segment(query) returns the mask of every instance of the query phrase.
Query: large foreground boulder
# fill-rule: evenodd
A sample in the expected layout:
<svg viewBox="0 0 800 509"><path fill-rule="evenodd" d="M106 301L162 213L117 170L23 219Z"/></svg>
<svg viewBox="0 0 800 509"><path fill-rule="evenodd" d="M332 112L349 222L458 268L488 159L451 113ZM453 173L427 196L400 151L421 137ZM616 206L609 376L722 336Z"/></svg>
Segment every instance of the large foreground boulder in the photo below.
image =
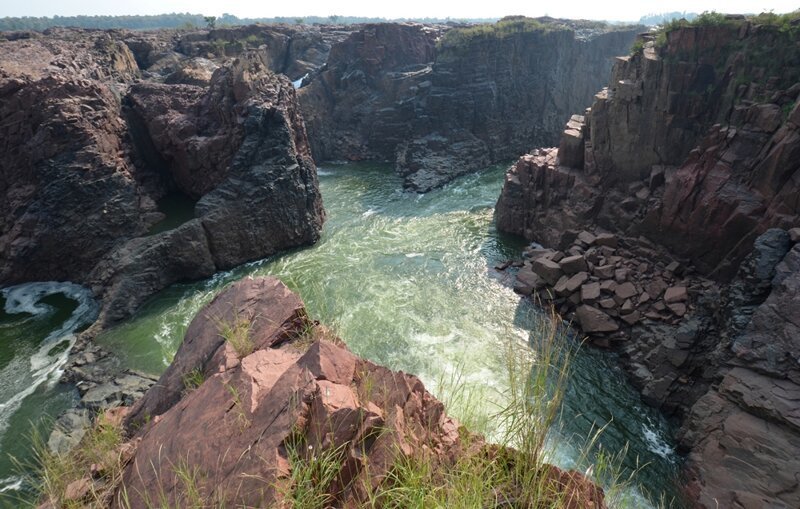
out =
<svg viewBox="0 0 800 509"><path fill-rule="evenodd" d="M243 279L221 293L195 317L174 360L159 381L129 413L125 421L135 447L114 499L116 507L144 507L154 503L180 506L191 500L228 507L284 507L297 486L316 487L328 507L364 507L374 489L386 482L399 460L417 457L432 461L433 466L451 465L463 454L501 454L497 448L486 447L482 438L469 433L445 413L444 405L427 392L418 377L385 368L353 355L340 340L320 326L309 322L300 299L275 278ZM602 491L579 474L548 467L546 477L556 491L548 495L563 501L563 507L604 507ZM311 478L303 478L303 464L317 465Z"/></svg>

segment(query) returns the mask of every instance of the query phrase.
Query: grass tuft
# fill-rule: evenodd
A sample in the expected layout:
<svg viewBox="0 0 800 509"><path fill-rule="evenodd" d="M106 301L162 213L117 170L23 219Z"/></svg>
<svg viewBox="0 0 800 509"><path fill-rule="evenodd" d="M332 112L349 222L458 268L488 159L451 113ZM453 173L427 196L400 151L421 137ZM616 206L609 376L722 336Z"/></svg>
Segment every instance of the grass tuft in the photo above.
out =
<svg viewBox="0 0 800 509"><path fill-rule="evenodd" d="M247 318L237 316L231 321L218 320L217 325L219 334L224 340L230 344L240 359L244 358L254 352L255 348L254 342L250 335L252 320Z"/></svg>

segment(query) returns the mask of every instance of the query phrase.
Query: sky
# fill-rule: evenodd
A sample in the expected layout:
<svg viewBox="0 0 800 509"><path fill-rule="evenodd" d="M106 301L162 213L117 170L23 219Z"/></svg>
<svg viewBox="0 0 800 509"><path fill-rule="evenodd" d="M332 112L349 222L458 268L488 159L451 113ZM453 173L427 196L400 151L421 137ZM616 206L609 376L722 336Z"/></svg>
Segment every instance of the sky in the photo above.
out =
<svg viewBox="0 0 800 509"><path fill-rule="evenodd" d="M698 12L715 10L721 12L754 13L771 10L777 13L790 12L800 7L800 2L784 0L675 0L668 2L612 2L593 0L546 1L538 0L466 1L398 0L305 0L301 2L278 0L138 0L134 2L122 0L1 0L0 5L0 16L108 15L157 14L172 12L188 12L209 15L233 14L239 17L320 16L339 15L396 18L408 17L499 18L507 15L550 16L568 18L616 20L620 21L637 20L643 15L672 11Z"/></svg>

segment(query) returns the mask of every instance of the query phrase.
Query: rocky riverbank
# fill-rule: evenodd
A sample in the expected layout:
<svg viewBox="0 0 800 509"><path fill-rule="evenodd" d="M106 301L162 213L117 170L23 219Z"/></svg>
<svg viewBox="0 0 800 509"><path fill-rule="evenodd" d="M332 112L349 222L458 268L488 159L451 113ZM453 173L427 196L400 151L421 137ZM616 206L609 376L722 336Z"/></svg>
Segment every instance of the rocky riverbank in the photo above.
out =
<svg viewBox="0 0 800 509"><path fill-rule="evenodd" d="M793 410L800 386L797 370L797 293L800 213L796 199L800 183L800 100L798 52L793 36L773 26L730 16L718 24L675 27L664 33L645 36L635 54L616 59L610 87L600 92L584 115L574 115L566 126L558 148L539 149L521 159L509 170L497 208L498 228L524 236L551 249L529 249L516 283L522 293L540 292L579 324L594 343L618 348L632 379L648 402L682 419L681 443L689 453L687 474L690 492L699 507L792 507L800 504L800 488L795 477L800 436ZM775 54L777 59L759 58L766 53Z"/></svg>
<svg viewBox="0 0 800 509"><path fill-rule="evenodd" d="M112 412L97 425L108 428L121 420L128 435L101 462L86 466L74 479L65 480L63 492L49 494L49 504L100 502L102 507L141 507L156 500L173 506L191 503L272 507L296 501L309 489L329 507L361 507L378 493L383 501L397 496L412 479L405 479L398 470L418 462L438 470L490 461L497 468L514 470L514 462L527 461L512 450L487 444L482 437L471 433L446 414L444 405L433 397L415 376L389 370L353 355L341 341L322 326L308 321L302 301L276 278L243 279L225 290L195 316L171 365L154 386L131 408ZM568 508L605 508L603 491L575 471L566 472L547 465L531 479L543 483L537 499L529 501L530 485L479 483L480 489L492 499L534 508L545 502ZM412 484L415 498L422 495L426 488ZM430 482L447 482L445 477L432 476Z"/></svg>

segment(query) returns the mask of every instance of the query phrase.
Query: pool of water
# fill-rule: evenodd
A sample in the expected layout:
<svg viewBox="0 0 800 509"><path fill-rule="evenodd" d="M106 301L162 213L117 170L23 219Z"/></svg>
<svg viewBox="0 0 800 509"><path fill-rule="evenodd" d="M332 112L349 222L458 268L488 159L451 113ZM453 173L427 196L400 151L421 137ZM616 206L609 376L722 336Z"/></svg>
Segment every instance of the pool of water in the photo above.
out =
<svg viewBox="0 0 800 509"><path fill-rule="evenodd" d="M173 229L189 221L194 218L194 209L197 201L180 192L171 192L160 199L157 203L158 210L165 214L165 218L152 226L148 234L152 235Z"/></svg>

